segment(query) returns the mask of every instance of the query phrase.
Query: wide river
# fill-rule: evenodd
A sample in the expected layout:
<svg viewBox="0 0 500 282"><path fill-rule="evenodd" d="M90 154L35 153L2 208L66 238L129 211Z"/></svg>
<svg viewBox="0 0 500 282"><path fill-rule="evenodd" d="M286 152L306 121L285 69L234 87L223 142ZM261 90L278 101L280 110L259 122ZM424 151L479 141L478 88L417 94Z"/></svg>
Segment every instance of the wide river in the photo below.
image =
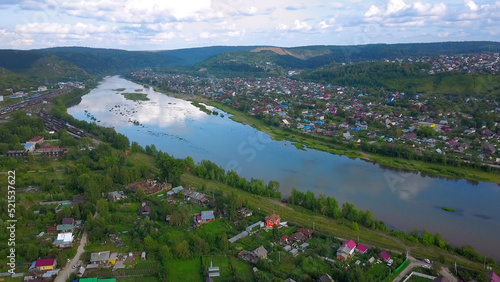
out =
<svg viewBox="0 0 500 282"><path fill-rule="evenodd" d="M422 176L414 173L403 173L366 162L310 149L306 151L299 150L288 141L273 141L269 136L250 127L233 121L224 112L224 117L206 114L186 101L168 96L150 89L143 89L150 101L129 101L112 89L126 88L125 92L133 92L144 87L119 77L107 77L93 90L82 98L81 103L67 110L77 119L91 121L92 115L101 126L111 127L143 146L154 144L156 148L179 158L190 156L197 162L205 159L213 161L226 169L232 169L248 179L252 177L267 180L276 180L280 182L283 195L289 195L292 188L335 197L339 203L351 202L359 209L370 210L376 218L385 221L389 227L401 230L425 229L434 234L439 231L446 240L456 245L471 245L484 254L500 261L500 186L494 183L473 184L464 180L449 180ZM440 207L450 207L456 209L455 213L443 211ZM134 125L132 121L137 121L142 125Z"/></svg>

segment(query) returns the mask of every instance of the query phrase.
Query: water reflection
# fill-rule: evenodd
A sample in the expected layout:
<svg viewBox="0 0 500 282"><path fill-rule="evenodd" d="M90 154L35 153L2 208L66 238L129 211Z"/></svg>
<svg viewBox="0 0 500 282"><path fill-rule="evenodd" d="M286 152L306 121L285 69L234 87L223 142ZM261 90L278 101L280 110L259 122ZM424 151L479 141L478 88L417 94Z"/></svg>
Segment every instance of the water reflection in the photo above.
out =
<svg viewBox="0 0 500 282"><path fill-rule="evenodd" d="M144 146L154 144L157 148L178 158L192 157L197 162L204 159L211 160L226 169L231 168L247 179L252 177L280 182L282 195L290 195L292 188L335 197L341 206L345 202L352 202L357 208L372 211L376 218L385 221L387 225L402 230L425 229L432 233L441 232L444 238L455 245L470 244L487 255L500 259L500 242L497 237L500 230L500 206L497 202L500 192L500 186L490 183L473 183L463 180L450 180L427 177L418 173L389 169L363 161L313 150L299 151L289 142L271 140L269 136L250 127L231 121L224 112L225 117L208 115L185 101L169 97L151 90L145 90L150 101L136 102L127 100L112 89L125 87L128 93L141 86L117 77L106 78L100 86L83 97L80 104L67 110L76 118L89 121L83 110L89 111L102 125L115 127L117 131ZM441 207L450 207L460 211L462 216L441 210ZM136 120L144 126L134 126L131 121Z"/></svg>

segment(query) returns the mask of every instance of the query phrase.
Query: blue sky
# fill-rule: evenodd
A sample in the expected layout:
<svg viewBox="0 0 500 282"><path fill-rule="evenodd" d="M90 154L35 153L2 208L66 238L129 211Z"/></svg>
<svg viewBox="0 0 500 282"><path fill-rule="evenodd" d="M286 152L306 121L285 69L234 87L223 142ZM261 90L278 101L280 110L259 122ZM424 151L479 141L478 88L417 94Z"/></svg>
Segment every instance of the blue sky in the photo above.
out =
<svg viewBox="0 0 500 282"><path fill-rule="evenodd" d="M439 1L418 0L335 0L331 1L233 0L61 0L0 0L0 49L34 49L58 46L78 46L112 48L131 50L160 50L219 45L269 45L286 47L310 45L334 45L481 40L500 41L500 1L446 0Z"/></svg>

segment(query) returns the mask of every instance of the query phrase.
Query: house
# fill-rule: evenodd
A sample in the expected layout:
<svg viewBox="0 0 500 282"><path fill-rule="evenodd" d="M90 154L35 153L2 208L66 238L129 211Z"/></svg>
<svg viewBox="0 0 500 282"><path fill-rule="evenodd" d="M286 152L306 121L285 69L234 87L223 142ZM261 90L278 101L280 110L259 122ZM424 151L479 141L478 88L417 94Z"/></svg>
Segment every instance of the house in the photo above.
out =
<svg viewBox="0 0 500 282"><path fill-rule="evenodd" d="M390 258L391 257L390 254L386 253L388 252L383 251L380 255L380 257L381 257L383 261L388 261Z"/></svg>
<svg viewBox="0 0 500 282"><path fill-rule="evenodd" d="M312 236L314 232L314 230L307 228L301 227L303 228L299 228L298 231L299 232L303 233L305 235L306 239L310 239Z"/></svg>
<svg viewBox="0 0 500 282"><path fill-rule="evenodd" d="M35 268L39 270L40 271L49 271L55 269L57 262L54 258L49 258L47 259L40 259L36 260L35 264Z"/></svg>
<svg viewBox="0 0 500 282"><path fill-rule="evenodd" d="M171 189L171 190L167 192L167 198L170 199L174 198L176 196L182 191L185 189L181 186L178 186Z"/></svg>
<svg viewBox="0 0 500 282"><path fill-rule="evenodd" d="M280 221L280 216L276 214L269 214L271 215L266 215L265 219L266 225L267 227L271 228L275 225L278 225L279 227Z"/></svg>
<svg viewBox="0 0 500 282"><path fill-rule="evenodd" d="M148 216L150 214L151 210L151 208L147 205L144 203L143 203L141 208L137 211L138 215Z"/></svg>
<svg viewBox="0 0 500 282"><path fill-rule="evenodd" d="M289 251L291 252L289 252L293 257L294 255L294 257L298 255L298 249L295 249L295 248Z"/></svg>
<svg viewBox="0 0 500 282"><path fill-rule="evenodd" d="M91 264L97 264L99 265L108 263L110 259L110 251L102 251L104 252L92 253L91 252L91 256L90 260ZM116 262L116 257L115 260Z"/></svg>
<svg viewBox="0 0 500 282"><path fill-rule="evenodd" d="M74 228L74 225L72 224L59 224L61 225L57 225L56 230L57 228L58 233L65 233L69 232L72 233Z"/></svg>
<svg viewBox="0 0 500 282"><path fill-rule="evenodd" d="M204 224L215 220L214 213L211 209L210 211L201 211L201 215L197 216L197 223L200 224Z"/></svg>
<svg viewBox="0 0 500 282"><path fill-rule="evenodd" d="M303 242L307 240L307 237L301 232L294 232L290 237L290 241L292 242L299 243Z"/></svg>
<svg viewBox="0 0 500 282"><path fill-rule="evenodd" d="M16 158L23 158L28 156L28 152L24 150L10 150L6 152L7 157Z"/></svg>
<svg viewBox="0 0 500 282"><path fill-rule="evenodd" d="M487 276L491 278L491 282L500 282L500 278L496 273L492 272L487 274L487 275L489 275Z"/></svg>
<svg viewBox="0 0 500 282"><path fill-rule="evenodd" d="M356 251L360 253L365 254L367 252L368 248L366 246L359 244L356 247Z"/></svg>
<svg viewBox="0 0 500 282"><path fill-rule="evenodd" d="M283 249L284 251L288 252L292 250L292 247L290 245L286 245Z"/></svg>
<svg viewBox="0 0 500 282"><path fill-rule="evenodd" d="M25 143L37 144L41 144L39 145L43 144L44 140L44 137L40 136L35 136L37 137L34 137Z"/></svg>
<svg viewBox="0 0 500 282"><path fill-rule="evenodd" d="M192 201L199 205L204 206L210 199L210 197L209 196L191 189L187 189L185 190L184 191L184 199L188 201Z"/></svg>
<svg viewBox="0 0 500 282"><path fill-rule="evenodd" d="M246 208L242 208L238 210L237 213L239 217L244 218L248 217L253 215L253 211L250 209Z"/></svg>
<svg viewBox="0 0 500 282"><path fill-rule="evenodd" d="M58 157L62 156L68 152L69 150L68 148L64 147L65 148L61 148L58 146L47 146L49 147L45 147L39 148L37 152L38 152L42 155L45 155L51 157Z"/></svg>
<svg viewBox="0 0 500 282"><path fill-rule="evenodd" d="M59 233L53 244L54 247L58 247L62 249L65 248L70 248L74 245L72 243L74 238L72 232L68 232L64 233Z"/></svg>
<svg viewBox="0 0 500 282"><path fill-rule="evenodd" d="M483 147L483 153L488 154L494 154L496 152L496 148L491 144L487 143L484 143L482 147Z"/></svg>
<svg viewBox="0 0 500 282"><path fill-rule="evenodd" d="M38 88L38 92L48 91L47 90L47 86L39 86Z"/></svg>
<svg viewBox="0 0 500 282"><path fill-rule="evenodd" d="M253 251L258 258L261 259L266 259L268 254L267 250L261 245L261 246L257 248Z"/></svg>
<svg viewBox="0 0 500 282"><path fill-rule="evenodd" d="M286 235L283 235L280 239L280 244L288 245L290 243L289 236L285 234Z"/></svg>
<svg viewBox="0 0 500 282"><path fill-rule="evenodd" d="M128 198L127 197L124 193L123 191L112 191L114 192L109 192L108 194L111 200L116 202L117 201L124 199Z"/></svg>
<svg viewBox="0 0 500 282"><path fill-rule="evenodd" d="M33 152L35 149L35 144L31 143L22 143L20 144L24 146L24 150L28 152Z"/></svg>
<svg viewBox="0 0 500 282"><path fill-rule="evenodd" d="M334 282L333 278L328 274L326 274L322 275L321 277L319 277L317 281L320 282Z"/></svg>
<svg viewBox="0 0 500 282"><path fill-rule="evenodd" d="M63 218L61 222L61 224L65 224L74 225L75 221L74 218Z"/></svg>
<svg viewBox="0 0 500 282"><path fill-rule="evenodd" d="M116 253L111 253L109 257L108 262L109 264L114 265L116 263L118 256L118 254Z"/></svg>
<svg viewBox="0 0 500 282"><path fill-rule="evenodd" d="M346 260L353 256L354 253L356 249L356 244L353 240L349 240L339 247L337 251L337 259L342 260Z"/></svg>

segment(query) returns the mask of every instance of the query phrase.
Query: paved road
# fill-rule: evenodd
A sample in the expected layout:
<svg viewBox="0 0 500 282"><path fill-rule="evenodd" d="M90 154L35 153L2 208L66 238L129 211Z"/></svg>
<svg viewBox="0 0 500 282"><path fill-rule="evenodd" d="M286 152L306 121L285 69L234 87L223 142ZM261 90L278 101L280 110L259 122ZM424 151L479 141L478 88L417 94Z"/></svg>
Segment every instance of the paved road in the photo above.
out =
<svg viewBox="0 0 500 282"><path fill-rule="evenodd" d="M73 269L72 266L76 264L80 261L80 257L84 252L84 248L87 242L87 233L85 230L84 232L81 239L80 244L77 250L77 252L75 256L70 262L71 263L67 263L65 268L58 273L60 274L56 277L55 282L64 282L68 279L71 274L77 271L77 269Z"/></svg>
<svg viewBox="0 0 500 282"><path fill-rule="evenodd" d="M442 267L440 272L440 276L441 275L446 278L451 282L458 282L458 279L455 277L450 273L448 268Z"/></svg>
<svg viewBox="0 0 500 282"><path fill-rule="evenodd" d="M410 262L408 266L392 281L395 282L402 281L404 280L406 275L409 275L414 268L421 268L425 263L422 261L420 261L411 256L408 257L408 258Z"/></svg>

